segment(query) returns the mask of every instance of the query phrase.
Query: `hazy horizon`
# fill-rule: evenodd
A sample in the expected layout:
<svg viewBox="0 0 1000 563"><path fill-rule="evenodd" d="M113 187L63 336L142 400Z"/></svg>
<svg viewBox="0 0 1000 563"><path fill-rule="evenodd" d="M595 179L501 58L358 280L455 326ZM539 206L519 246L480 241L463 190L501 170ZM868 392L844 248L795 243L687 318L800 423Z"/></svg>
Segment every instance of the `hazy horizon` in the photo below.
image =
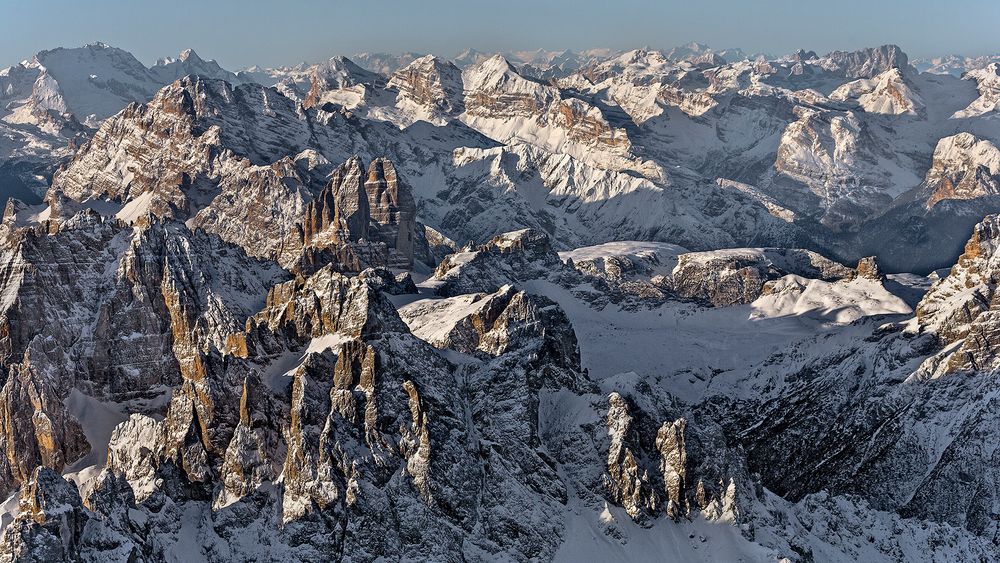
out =
<svg viewBox="0 0 1000 563"><path fill-rule="evenodd" d="M378 53L418 52L452 57L468 48L489 52L607 48L621 51L645 46L663 50L697 41L718 50L736 47L750 53L788 54L801 48L822 54L834 50L852 50L890 43L897 44L914 59L951 55L976 56L1000 52L993 26L1000 18L1000 4L983 0L958 0L950 4L946 19L932 0L892 1L876 4L854 0L823 3L768 0L752 3L735 0L712 0L695 4L625 0L610 8L591 0L507 1L502 5L452 0L434 0L421 4L399 0L319 2L308 0L291 0L279 5L256 0L241 2L221 0L206 6L192 0L177 0L169 6L135 5L124 0L100 0L84 4L58 0L41 4L21 3L5 8L6 29L0 35L0 67L17 63L44 49L79 46L100 41L129 51L146 65L190 48L230 69L259 66L285 66L363 52Z"/></svg>

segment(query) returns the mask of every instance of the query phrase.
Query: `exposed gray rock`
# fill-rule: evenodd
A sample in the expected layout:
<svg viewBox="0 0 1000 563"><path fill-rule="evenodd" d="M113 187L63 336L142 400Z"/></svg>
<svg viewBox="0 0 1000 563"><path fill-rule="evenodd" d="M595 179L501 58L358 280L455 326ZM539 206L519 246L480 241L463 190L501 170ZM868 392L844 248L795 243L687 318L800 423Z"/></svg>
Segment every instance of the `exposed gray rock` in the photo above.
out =
<svg viewBox="0 0 1000 563"><path fill-rule="evenodd" d="M760 296L765 282L790 274L830 281L853 276L853 270L811 251L794 249L732 249L718 251L689 253L680 255L672 276L672 288L677 295L684 298L706 301L717 307L751 302Z"/></svg>

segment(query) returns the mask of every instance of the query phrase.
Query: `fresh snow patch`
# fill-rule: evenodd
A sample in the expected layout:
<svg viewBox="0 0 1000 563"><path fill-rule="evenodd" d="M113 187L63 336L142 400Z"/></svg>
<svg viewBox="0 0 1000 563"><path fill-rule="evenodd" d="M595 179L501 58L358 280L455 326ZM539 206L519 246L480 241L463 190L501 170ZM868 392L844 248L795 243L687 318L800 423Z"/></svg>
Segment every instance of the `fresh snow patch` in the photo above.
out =
<svg viewBox="0 0 1000 563"><path fill-rule="evenodd" d="M131 223L148 212L153 196L153 191L148 191L134 198L130 201L119 211L115 215L116 218L126 223Z"/></svg>
<svg viewBox="0 0 1000 563"><path fill-rule="evenodd" d="M771 293L761 296L751 304L751 319L762 319L789 316L804 316L823 321L844 324L853 322L863 317L884 314L910 314L913 310L903 300L887 291L881 283L866 279L856 279L851 281L829 282L792 275L787 275L771 283Z"/></svg>
<svg viewBox="0 0 1000 563"><path fill-rule="evenodd" d="M114 403L103 402L82 393L74 388L64 402L67 410L80 424L91 448L89 453L66 468L65 477L75 482L83 495L107 463L108 447L112 433L118 424L128 419L128 415L122 410L122 406Z"/></svg>
<svg viewBox="0 0 1000 563"><path fill-rule="evenodd" d="M287 351L274 357L265 369L260 379L273 390L282 391L286 389L290 379L309 354L322 353L331 349L335 355L340 353L341 346L353 337L340 333L329 333L312 339L309 343L301 352L295 351Z"/></svg>
<svg viewBox="0 0 1000 563"><path fill-rule="evenodd" d="M659 242L629 241L618 241L584 247L559 253L560 259L564 261L571 259L575 262L579 262L587 260L595 260L618 256L627 257L635 257L641 259L655 259L659 261L659 266L656 273L670 274L677 263L679 255L689 252L686 248L674 244Z"/></svg>

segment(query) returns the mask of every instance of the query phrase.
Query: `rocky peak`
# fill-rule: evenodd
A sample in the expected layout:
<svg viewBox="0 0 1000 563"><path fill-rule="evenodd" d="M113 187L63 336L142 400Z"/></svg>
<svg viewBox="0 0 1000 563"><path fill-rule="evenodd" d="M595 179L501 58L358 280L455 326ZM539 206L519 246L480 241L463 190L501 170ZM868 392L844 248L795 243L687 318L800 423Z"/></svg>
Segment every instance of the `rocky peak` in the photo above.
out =
<svg viewBox="0 0 1000 563"><path fill-rule="evenodd" d="M386 85L386 79L381 75L366 70L356 64L348 58L340 56L332 58L311 68L311 85L308 93L303 103L306 108L321 105L324 98L324 94L341 90L353 89L359 87L380 89Z"/></svg>
<svg viewBox="0 0 1000 563"><path fill-rule="evenodd" d="M300 268L310 269L305 262L319 264L327 258L334 260L346 271L360 271L366 267L389 265L409 269L413 263L417 240L416 205L410 188L397 174L396 169L387 158L374 159L366 171L359 157L354 157L333 171L328 183L318 196L307 205L300 227L299 239L285 249Z"/></svg>
<svg viewBox="0 0 1000 563"><path fill-rule="evenodd" d="M838 67L847 78L872 78L894 68L905 72L909 70L909 64L907 56L900 47L891 44L849 52L835 51L825 56Z"/></svg>
<svg viewBox="0 0 1000 563"><path fill-rule="evenodd" d="M970 199L1000 193L1000 149L988 140L979 138L969 133L960 133L953 136L943 138L938 142L934 152L932 164L925 177L923 186L927 199L926 206L931 207L942 200L955 199Z"/></svg>
<svg viewBox="0 0 1000 563"><path fill-rule="evenodd" d="M638 523L649 526L650 520L663 514L675 520L689 518L698 513L707 518L729 518L731 522L745 524L754 495L749 474L737 451L732 451L721 436L721 430L710 422L674 416L673 409L659 403L647 393L642 395L613 392L607 398L606 430L608 437L607 469L603 477L606 494Z"/></svg>
<svg viewBox="0 0 1000 563"><path fill-rule="evenodd" d="M330 180L317 198L308 205L303 227L306 245L317 246L359 241L368 239L369 225L371 219L369 201L360 158L354 157L334 170Z"/></svg>
<svg viewBox="0 0 1000 563"><path fill-rule="evenodd" d="M936 282L925 295L916 308L917 320L921 328L938 336L945 344L962 343L962 347L948 359L947 370L966 368L986 371L1000 366L995 359L998 355L994 349L994 340L990 335L996 325L998 307L996 289L1000 279L1000 217L992 214L976 225L963 253L951 270L948 276Z"/></svg>
<svg viewBox="0 0 1000 563"><path fill-rule="evenodd" d="M167 84L177 79L190 75L197 75L209 78L224 80L233 84L238 84L244 82L237 75L224 69L214 60L204 60L192 49L186 49L176 58L169 57L158 60L150 70L160 83Z"/></svg>
<svg viewBox="0 0 1000 563"><path fill-rule="evenodd" d="M507 285L490 294L467 294L429 303L420 303L402 308L399 313L416 336L426 340L437 348L456 350L464 353L488 357L496 357L516 351L533 350L532 361L537 364L546 364L576 373L581 370L577 339L571 324L563 311L552 301L542 296L530 294ZM568 388L582 390L587 388L580 378L558 381ZM545 385L551 387L554 382L548 380Z"/></svg>
<svg viewBox="0 0 1000 563"><path fill-rule="evenodd" d="M535 83L520 76L513 64L500 54L496 54L484 60L464 73L465 84L466 90L477 91L488 91L498 89L510 80L518 84Z"/></svg>
<svg viewBox="0 0 1000 563"><path fill-rule="evenodd" d="M518 280L544 276L562 270L565 266L553 250L548 235L542 231L529 228L498 235L485 244L466 249L446 257L439 265L434 274L434 278L438 283L437 291L442 295L455 295L460 293L493 292L505 285L514 283Z"/></svg>
<svg viewBox="0 0 1000 563"><path fill-rule="evenodd" d="M461 113L463 102L462 98L463 86L461 70L450 62L429 55L417 59L394 73L388 83L388 87L393 88L399 91L398 99L411 101L417 105L439 111L447 115Z"/></svg>
<svg viewBox="0 0 1000 563"><path fill-rule="evenodd" d="M790 60L797 61L806 61L818 59L819 57L816 52L811 50L807 51L800 48L794 53L790 56Z"/></svg>
<svg viewBox="0 0 1000 563"><path fill-rule="evenodd" d="M866 112L893 115L922 115L926 107L925 102L911 82L908 74L899 68L893 67L872 78L865 78L850 82L839 87L830 95L831 99L842 101L849 100L856 101Z"/></svg>
<svg viewBox="0 0 1000 563"><path fill-rule="evenodd" d="M3 531L0 542L6 556L11 560L44 561L70 561L79 559L79 552L85 528L90 518L83 507L80 495L75 484L66 480L57 472L45 467L37 467L21 494L18 517Z"/></svg>
<svg viewBox="0 0 1000 563"><path fill-rule="evenodd" d="M897 115L902 114L916 115L925 108L925 103L916 91L908 82L902 69L894 67L873 78L876 82L872 91L863 95L858 98L859 103L869 112Z"/></svg>
<svg viewBox="0 0 1000 563"><path fill-rule="evenodd" d="M615 503L623 507L628 515L639 522L645 522L647 517L654 515L660 510L661 498L654 477L642 456L628 401L617 393L611 393L608 398L608 409L606 421L609 440L606 485L609 494Z"/></svg>
<svg viewBox="0 0 1000 563"><path fill-rule="evenodd" d="M866 279L877 281L883 281L885 276L878 264L875 256L868 256L860 259L855 269L857 278Z"/></svg>
<svg viewBox="0 0 1000 563"><path fill-rule="evenodd" d="M366 180L364 185L370 210L371 221L378 225L376 238L386 243L390 250L389 262L394 266L407 269L412 267L416 234L416 203L410 188L397 174L395 167L387 158L377 158L369 166Z"/></svg>
<svg viewBox="0 0 1000 563"><path fill-rule="evenodd" d="M329 265L306 277L299 275L293 280L273 286L268 292L264 308L247 322L246 334L255 332L261 337L270 338L262 330L304 343L311 338L338 332L361 338L377 335L379 331L394 332L406 329L394 308L381 292L382 287L363 276L350 278L337 272ZM243 341L237 346L229 345L234 350L247 349L248 338L230 338L231 342Z"/></svg>

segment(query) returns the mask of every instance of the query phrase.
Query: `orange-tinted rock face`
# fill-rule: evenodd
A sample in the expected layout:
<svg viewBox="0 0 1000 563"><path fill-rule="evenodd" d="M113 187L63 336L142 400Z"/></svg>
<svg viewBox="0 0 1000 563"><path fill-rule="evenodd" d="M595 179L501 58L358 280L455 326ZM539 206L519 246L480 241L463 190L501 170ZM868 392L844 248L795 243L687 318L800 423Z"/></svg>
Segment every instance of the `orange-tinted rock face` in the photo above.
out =
<svg viewBox="0 0 1000 563"><path fill-rule="evenodd" d="M923 188L927 199L925 204L929 209L942 200L963 199L973 199L1000 193L1000 152L994 144L987 140L978 138L968 133L962 133L957 135L940 139L934 153L933 162L925 177Z"/></svg>

